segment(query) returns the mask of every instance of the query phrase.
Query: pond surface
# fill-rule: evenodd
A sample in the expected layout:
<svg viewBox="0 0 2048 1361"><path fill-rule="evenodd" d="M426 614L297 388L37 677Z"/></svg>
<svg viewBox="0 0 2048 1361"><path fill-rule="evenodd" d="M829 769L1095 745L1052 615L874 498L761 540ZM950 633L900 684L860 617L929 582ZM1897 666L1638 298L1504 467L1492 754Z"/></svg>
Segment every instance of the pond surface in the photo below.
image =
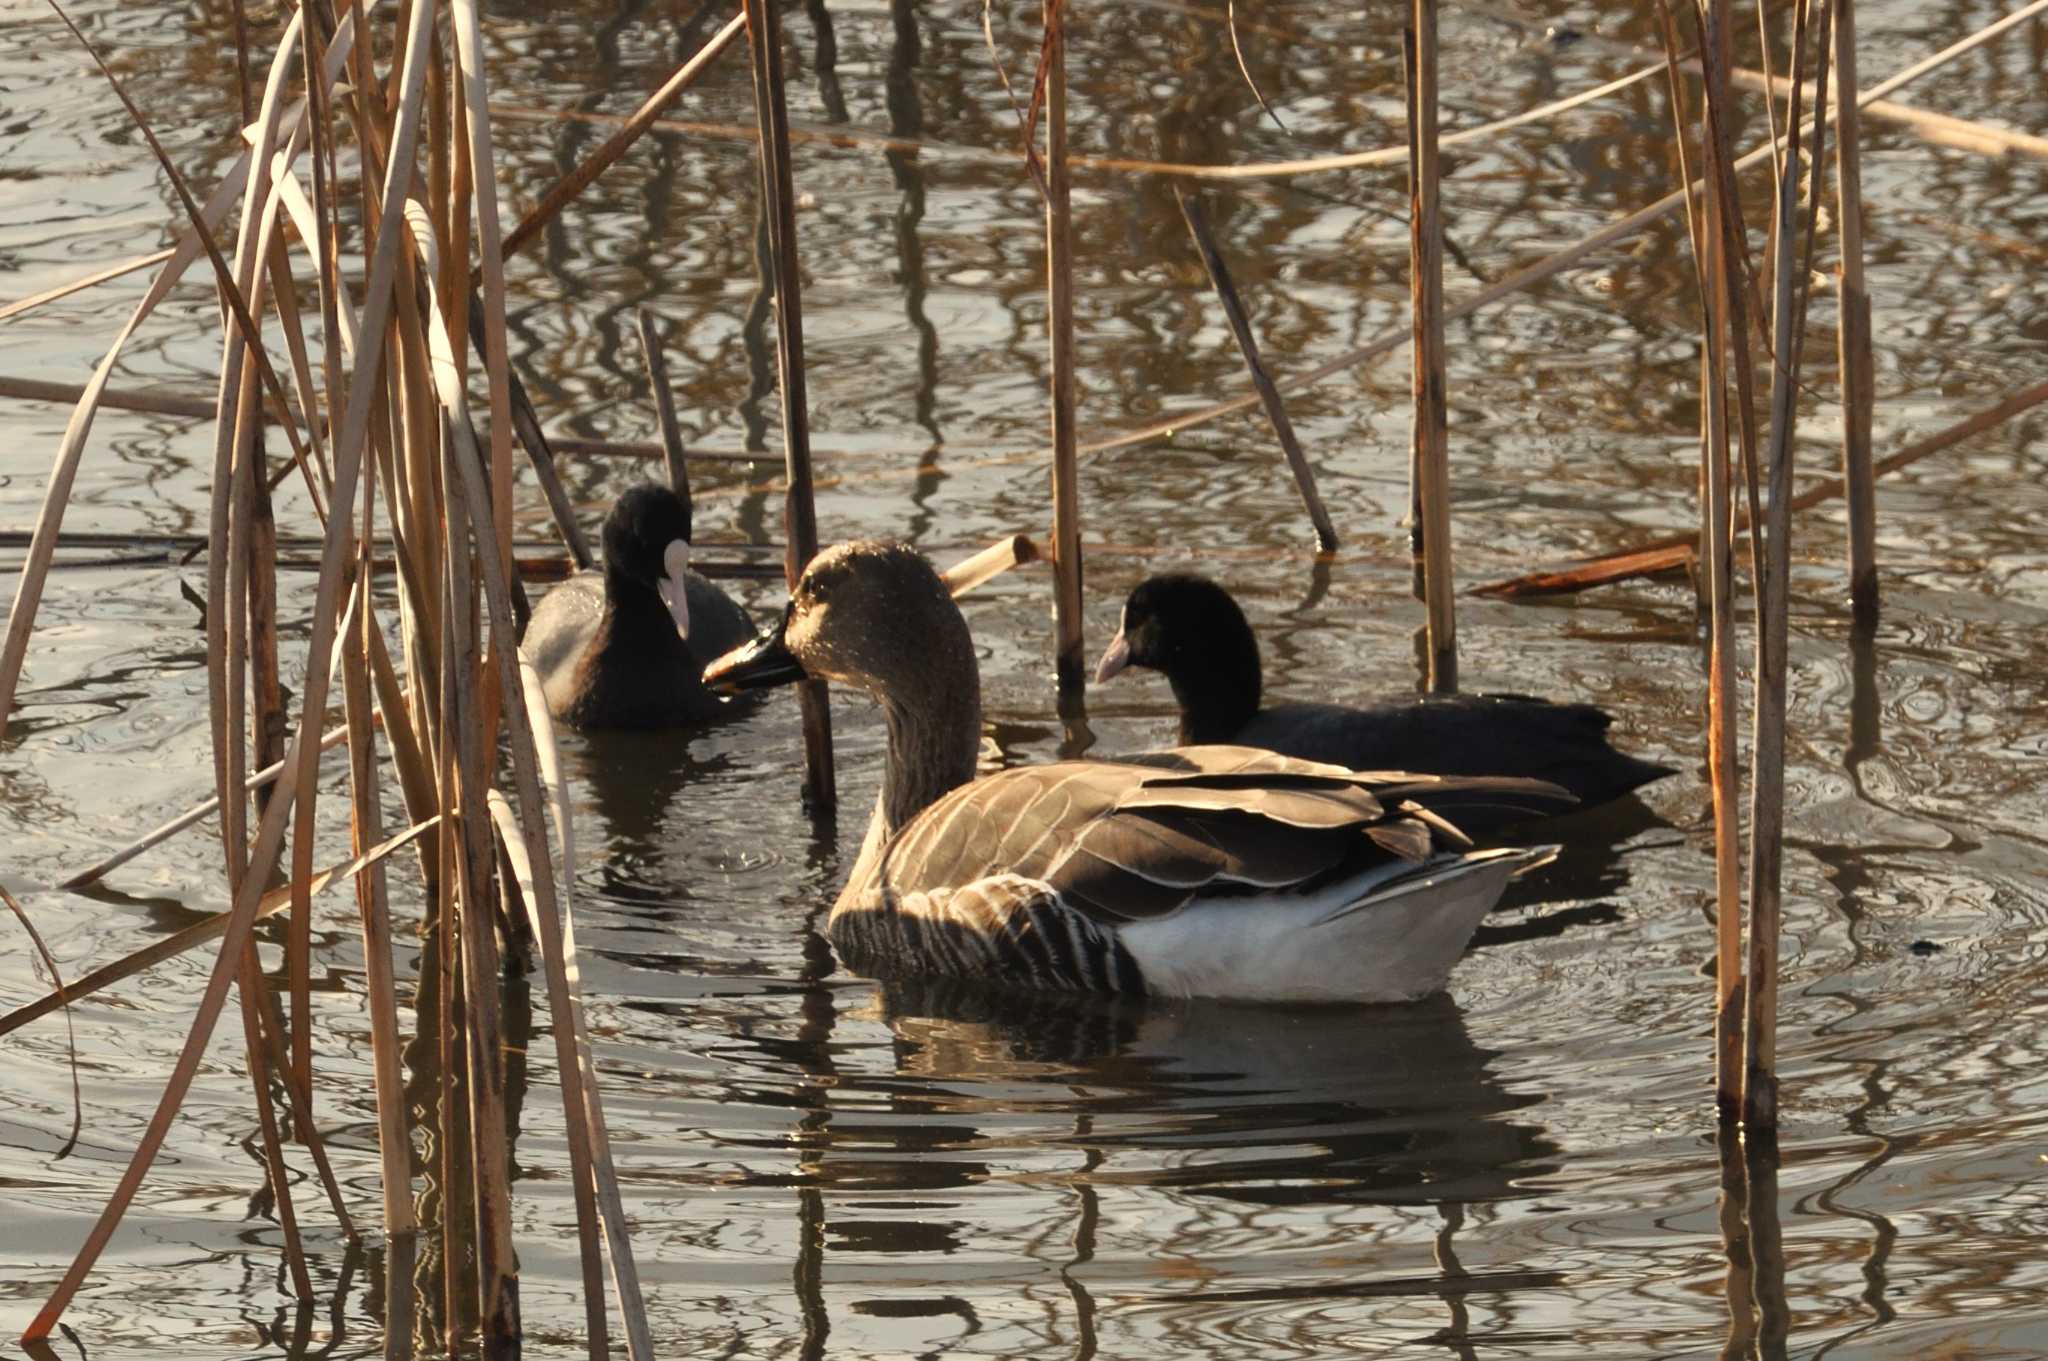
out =
<svg viewBox="0 0 2048 1361"><path fill-rule="evenodd" d="M580 821L576 891L592 1027L661 1354L777 1356L1718 1356L1730 1331L1708 1054L1711 851L1690 587L1667 579L1534 606L1461 600L1462 681L1607 705L1623 745L1683 772L1582 823L1577 851L1502 907L1439 1000L1366 1012L1024 1005L881 986L835 970L812 930L858 846L882 751L873 708L836 697L843 812L819 825L799 811L795 705L776 699L715 730L634 740L565 736ZM1851 637L1837 505L1802 518L1793 587L1782 1167L1754 1210L1783 1234L1783 1279L1763 1278L1765 1356L2033 1358L2048 1352L2048 886L2040 875L2048 795L2048 418L2038 412L1889 479L1878 496L1886 611L1873 639ZM824 534L899 534L946 561L1046 517L1042 248L1035 192L1016 168L970 153L1016 142L973 5L809 4L788 16L795 120L925 140L923 149L809 139L795 156ZM1449 330L1457 569L1465 585L1686 527L1693 513L1696 300L1682 225L1673 219ZM0 874L74 973L224 907L214 836L189 832L77 896L51 885L210 791L197 568L79 549L52 575L17 715L0 750ZM1344 698L1418 685L1404 533L1407 359L1399 352L1290 399L1346 548L1323 568L1264 423L1238 416L1084 463L1089 643L1099 649L1130 586L1165 565L1227 579L1262 630L1272 693ZM779 454L748 145L712 128L647 141L513 270L515 353L555 430L625 440L652 436L631 309L665 314L687 435L706 450ZM323 1300L299 1309L285 1290L239 1038L217 1040L168 1145L53 1350L68 1358L375 1355L380 1259L347 1251L309 1180L296 1187ZM2048 343L2048 165L1939 148L1874 119L1864 141L1881 455L2040 379ZM1290 0L1246 10L1246 61L1287 130L1263 119L1215 12L1166 3L1075 6L1073 142L1096 157L1249 163L1401 143L1398 6L1359 15ZM183 957L76 1008L86 1131L71 1151L67 1041L54 1017L5 1039L0 1104L0 1352L48 1294L119 1175L181 1040L208 961ZM163 244L171 193L54 18L23 5L0 28L0 293L16 298ZM1241 368L1162 177L1081 168L1075 187L1083 437L1119 432L1241 391ZM1406 324L1405 189L1399 167L1215 187L1205 197L1276 371L1307 369ZM1446 155L1453 300L1668 191L1663 77ZM1445 15L1446 129L1479 125L1661 60L1649 22L1611 6L1530 1ZM672 6L495 6L488 27L499 98L536 111L623 113L716 24ZM230 8L85 0L76 9L198 184L219 175L232 127ZM582 1309L544 1010L535 1030L514 1189L529 1356L577 1355ZM201 532L212 436L204 422L102 413L66 529L135 535ZM360 945L345 892L319 903L320 1118L361 1218L379 1214ZM1070 739L1052 704L1047 576L1026 568L967 601L986 680L991 762L1048 760ZM1901 92L1923 107L2048 132L2048 34L2037 21ZM137 274L0 326L0 375L80 383L143 286ZM132 347L115 383L210 394L219 327L196 272ZM1996 19L2003 4L1876 0L1860 6L1866 80L1892 72ZM699 540L760 545L780 532L772 463L700 465ZM0 529L31 525L66 408L0 404ZM567 117L501 120L502 184L522 208L606 131ZM1138 749L1171 733L1166 687L1130 677L1088 697L1097 748ZM1835 463L1833 303L1817 292L1802 458L1811 477ZM676 111L703 125L750 121L746 65L731 54ZM0 924L0 1006L47 987L13 922ZM592 457L569 467L589 519L642 468ZM1035 53L1034 8L999 0L994 30L1013 73ZM286 575L287 617L304 627L312 575ZM311 519L290 488L278 511L288 534ZM737 588L765 618L777 591Z"/></svg>

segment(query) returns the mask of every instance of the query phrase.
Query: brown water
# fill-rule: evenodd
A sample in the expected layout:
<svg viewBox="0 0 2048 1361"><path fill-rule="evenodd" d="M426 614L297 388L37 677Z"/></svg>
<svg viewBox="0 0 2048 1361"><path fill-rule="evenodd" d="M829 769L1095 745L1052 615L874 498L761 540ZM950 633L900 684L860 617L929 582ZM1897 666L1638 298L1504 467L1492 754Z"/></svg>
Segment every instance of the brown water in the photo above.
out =
<svg viewBox="0 0 2048 1361"><path fill-rule="evenodd" d="M777 701L720 730L647 739L565 738L580 814L579 912L599 1064L662 1355L1317 1357L1349 1351L1556 1358L1718 1355L1729 1328L1707 1046L1710 862L1689 587L1660 581L1534 607L1462 601L1463 681L1607 704L1625 745L1686 771L1590 821L1585 848L1502 910L1438 1001L1361 1013L1015 1005L889 988L834 972L811 928L849 862L879 770L879 724L859 700L836 701L844 813L816 828L798 811L795 706ZM1887 608L1874 640L1853 642L1842 599L1838 510L1805 517L1794 582L1782 1170L1756 1217L1783 1232L1783 1277L1764 1273L1765 1356L2024 1358L2048 1353L2048 893L2039 874L2048 801L2048 419L2037 414L1886 482L1878 501ZM1037 448L1045 432L1040 230L1026 179L958 152L1015 138L972 7L832 6L829 80L815 20L790 13L796 120L928 138L923 153L806 142L797 153L810 366L827 536L895 532L947 559L1002 533L1043 528L1044 463L988 457ZM1449 332L1459 574L1469 583L1688 524L1695 424L1694 303L1681 227L1669 223ZM189 833L78 896L48 886L207 792L202 635L179 586L201 574L159 562L56 572L0 766L0 873L74 972L223 906L212 839ZM1159 564L1205 568L1236 587L1266 639L1272 689L1293 696L1404 692L1417 683L1398 511L1405 497L1405 358L1396 355L1292 400L1347 551L1323 569L1264 425L1241 417L1085 464L1088 536L1162 553L1089 558L1089 637L1099 647L1129 586ZM646 143L514 270L516 351L555 429L631 439L651 433L630 309L666 314L688 433L704 448L779 450L755 264L755 169L743 142L668 136ZM374 1355L380 1259L350 1252L301 1184L321 1302L299 1309L285 1290L238 1040L223 1039L55 1352L68 1358ZM2048 167L1937 149L1875 121L1865 138L1882 453L2037 379L2048 350ZM1399 143L1398 7L1361 17L1295 1L1247 10L1249 63L1289 131L1263 121L1213 16L1163 4L1077 5L1072 71L1076 149L1107 156L1245 162ZM185 958L78 1007L87 1124L71 1153L64 1031L53 1019L6 1039L0 1093L0 1333L11 1339L46 1296L120 1172L182 1036L206 961ZM0 292L16 297L161 243L169 190L51 17L22 5L0 27ZM1240 368L1161 179L1083 172L1076 189L1083 427L1107 433L1237 392ZM1403 192L1397 168L1240 186L1208 200L1276 370L1306 368L1405 323ZM1448 156L1453 298L1666 191L1662 80ZM499 6L489 29L500 97L547 109L625 110L699 40L662 8ZM1512 113L1651 62L1573 35L1650 42L1644 21L1589 4L1524 3L1525 25L1458 8L1444 20L1447 129ZM232 34L202 7L88 2L77 7L185 165L205 184L227 150ZM195 421L103 413L67 527L185 533L201 527L208 432ZM574 1355L581 1322L562 1129L537 1035L514 1187L530 1355ZM322 1118L357 1210L374 1225L376 1165L359 945L340 894L321 907ZM1045 577L1010 574L968 602L1003 761L1056 753ZM2032 25L1906 91L1926 107L2048 131L2048 31ZM0 374L80 382L141 288L138 275L0 327ZM116 381L210 392L219 333L197 274L133 347ZM1861 6L1866 76L1882 76L1996 18L2001 4L1876 0ZM28 527L65 412L0 405L0 526ZM523 207L604 129L502 121L503 182ZM780 519L742 465L701 472L700 537L763 542ZM1093 739L1114 751L1170 731L1164 686L1129 679L1089 698ZM678 113L712 123L750 118L744 62L729 57ZM46 987L13 925L0 926L0 1005ZM639 470L593 459L570 469L590 516ZM1004 0L994 18L1013 71L1034 51L1033 8ZM1816 473L1833 461L1834 408L1810 402L1802 456ZM1832 392L1832 304L1821 293L1808 378ZM302 623L311 576L285 581Z"/></svg>

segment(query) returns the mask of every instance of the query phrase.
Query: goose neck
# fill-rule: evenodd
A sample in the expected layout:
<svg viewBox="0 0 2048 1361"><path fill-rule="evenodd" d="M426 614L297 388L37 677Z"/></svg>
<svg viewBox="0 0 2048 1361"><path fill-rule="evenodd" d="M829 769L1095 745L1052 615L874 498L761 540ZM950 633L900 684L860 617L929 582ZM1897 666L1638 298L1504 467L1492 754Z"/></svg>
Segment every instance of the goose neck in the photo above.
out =
<svg viewBox="0 0 2048 1361"><path fill-rule="evenodd" d="M891 835L929 805L974 777L981 728L978 684L970 677L964 691L956 682L914 697L888 698L883 701L889 746L878 814Z"/></svg>

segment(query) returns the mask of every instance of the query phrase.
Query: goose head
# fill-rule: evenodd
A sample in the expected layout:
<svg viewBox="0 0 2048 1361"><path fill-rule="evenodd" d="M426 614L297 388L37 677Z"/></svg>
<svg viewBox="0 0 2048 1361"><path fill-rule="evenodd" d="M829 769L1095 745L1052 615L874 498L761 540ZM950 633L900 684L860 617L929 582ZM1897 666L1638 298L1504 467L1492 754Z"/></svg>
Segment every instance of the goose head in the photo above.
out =
<svg viewBox="0 0 2048 1361"><path fill-rule="evenodd" d="M650 482L633 486L619 498L603 524L602 539L607 589L616 601L623 592L629 596L644 591L659 599L670 615L680 636L688 638L689 624L685 585L689 564L692 523L690 506L672 491Z"/></svg>
<svg viewBox="0 0 2048 1361"><path fill-rule="evenodd" d="M713 662L703 674L706 684L731 695L811 677L863 690L893 707L911 704L965 678L974 683L975 663L965 624L939 575L922 555L904 544L890 541L856 541L824 550L804 569L776 631Z"/></svg>

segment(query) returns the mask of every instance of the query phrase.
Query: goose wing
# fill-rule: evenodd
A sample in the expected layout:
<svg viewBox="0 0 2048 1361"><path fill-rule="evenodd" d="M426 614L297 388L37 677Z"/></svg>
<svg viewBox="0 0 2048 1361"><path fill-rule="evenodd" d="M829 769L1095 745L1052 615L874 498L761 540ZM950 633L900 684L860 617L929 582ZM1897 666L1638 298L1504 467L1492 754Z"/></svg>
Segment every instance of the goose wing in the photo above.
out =
<svg viewBox="0 0 2048 1361"><path fill-rule="evenodd" d="M904 827L885 852L871 896L887 903L964 887L997 875L1046 885L1064 906L1108 927L1172 914L1198 896L1305 889L1338 873L1349 875L1383 864L1418 862L1463 840L1435 806L1440 801L1521 799L1550 812L1571 801L1562 791L1530 780L1441 780L1398 773L1364 773L1247 748L1214 746L1183 748L1115 762L1066 762L1004 771L956 789Z"/></svg>

